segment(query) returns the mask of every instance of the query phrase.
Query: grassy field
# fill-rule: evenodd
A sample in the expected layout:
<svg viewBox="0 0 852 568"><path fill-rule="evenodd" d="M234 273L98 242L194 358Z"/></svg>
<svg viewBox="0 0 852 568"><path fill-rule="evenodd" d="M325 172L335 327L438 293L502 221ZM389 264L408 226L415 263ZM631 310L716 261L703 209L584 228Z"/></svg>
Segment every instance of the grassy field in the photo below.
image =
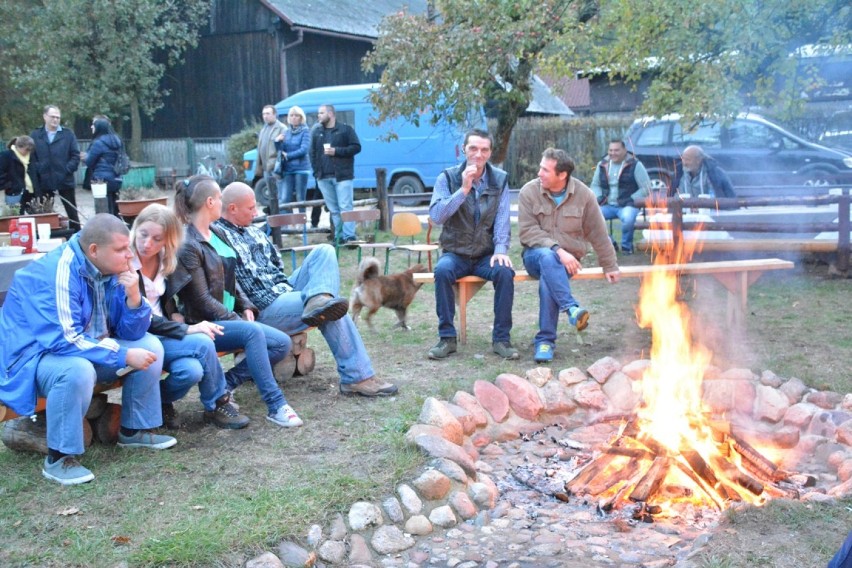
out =
<svg viewBox="0 0 852 568"><path fill-rule="evenodd" d="M177 435L179 445L169 451L149 453L95 445L83 456L83 463L97 475L93 483L65 489L40 477L41 457L0 448L0 566L236 566L287 537L303 541L309 524L326 522L334 513L345 513L352 501L382 499L423 462L423 457L403 444L403 434L416 419L426 396L449 398L458 390L470 390L475 379L492 380L501 372L522 373L533 366L531 342L537 326L536 283L518 283L515 300L513 342L522 352L521 361L505 362L490 353L491 292L484 288L469 305L469 342L447 361L429 361L425 353L437 339L432 286L423 287L409 313L410 333L391 330L396 316L384 309L375 318L376 334L361 329L377 375L400 385L400 394L392 399L372 400L339 396L334 363L319 332L311 332L309 343L317 352L316 371L284 382L284 393L306 423L301 429L283 430L263 419L265 407L250 384L238 390L237 401L254 422L243 431L223 431L203 425L196 393L177 404L187 424ZM850 280L828 278L825 265L798 263L795 272L767 275L750 289L747 331L739 334L725 328L725 294L719 286L701 279L686 298L693 311L696 333L714 352L714 362L721 367L746 366L758 372L768 369L783 377L797 377L813 387L852 392L852 381L848 369L852 347L848 324ZM731 513L698 562L705 567L824 565L852 526L852 502L818 505L779 502L765 508ZM635 312L639 283L631 278L613 286L599 281L577 282L574 293L593 316L583 345L571 334L560 336L553 368L585 367L608 354L625 363L648 354L650 332L637 328ZM348 294L356 273L355 252L341 251L343 294ZM405 268L405 254L394 253L392 271ZM649 257L638 255L622 259L629 264L649 263ZM519 246L510 251L517 268L521 268Z"/></svg>

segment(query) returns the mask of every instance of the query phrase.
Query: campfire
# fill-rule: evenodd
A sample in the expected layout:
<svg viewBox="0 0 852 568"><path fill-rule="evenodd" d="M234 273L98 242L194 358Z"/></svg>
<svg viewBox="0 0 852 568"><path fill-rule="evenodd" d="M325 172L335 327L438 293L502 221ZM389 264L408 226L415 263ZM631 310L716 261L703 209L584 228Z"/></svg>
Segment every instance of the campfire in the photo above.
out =
<svg viewBox="0 0 852 568"><path fill-rule="evenodd" d="M796 497L800 488L812 479L781 470L766 454L773 448L757 449L736 435L723 416L715 416L702 405L702 383L713 354L692 339L690 313L684 304L678 301L678 274L655 270L642 281L638 313L639 325L652 331L651 363L641 380L642 401L634 414L602 417L599 421L621 423L617 431L565 485L566 494L596 498L599 509L607 512L629 506L634 507L633 518L651 523L654 515L665 514L685 506L704 506L723 510L737 501L761 505L773 497ZM694 241L654 252L654 264L682 263L691 255Z"/></svg>

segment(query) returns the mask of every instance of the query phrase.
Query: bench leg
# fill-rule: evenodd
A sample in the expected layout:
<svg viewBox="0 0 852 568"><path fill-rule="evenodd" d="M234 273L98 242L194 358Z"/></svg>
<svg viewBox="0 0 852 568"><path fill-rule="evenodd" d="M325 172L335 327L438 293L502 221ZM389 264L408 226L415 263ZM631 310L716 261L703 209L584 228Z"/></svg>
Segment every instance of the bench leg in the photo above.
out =
<svg viewBox="0 0 852 568"><path fill-rule="evenodd" d="M727 322L730 328L744 328L746 321L745 315L747 311L747 299L749 287L762 275L762 271L749 271L751 272L721 273L712 274L728 291Z"/></svg>
<svg viewBox="0 0 852 568"><path fill-rule="evenodd" d="M483 286L485 282L457 282L457 299L459 314L459 339L460 343L465 344L467 339L466 328L467 323L466 310L467 304L470 300Z"/></svg>

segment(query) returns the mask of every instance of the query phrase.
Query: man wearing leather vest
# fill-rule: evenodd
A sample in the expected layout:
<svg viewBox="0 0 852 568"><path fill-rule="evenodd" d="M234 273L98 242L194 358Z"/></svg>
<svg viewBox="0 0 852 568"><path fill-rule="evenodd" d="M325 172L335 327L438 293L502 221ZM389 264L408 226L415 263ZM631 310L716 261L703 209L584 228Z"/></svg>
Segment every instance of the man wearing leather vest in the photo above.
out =
<svg viewBox="0 0 852 568"><path fill-rule="evenodd" d="M464 142L465 162L443 171L436 180L430 207L430 217L433 223L443 225L440 241L442 254L435 268L436 309L439 321L439 342L429 350L429 359L442 359L457 351L457 333L453 323L455 311L454 286L458 278L474 275L493 282L495 290L492 346L495 353L506 359L518 359L518 351L511 346L510 337L514 288L514 272L511 260L507 254L510 241L510 204L507 173L489 164L494 139L485 131L474 129L466 134Z"/></svg>
<svg viewBox="0 0 852 568"><path fill-rule="evenodd" d="M591 188L596 195L605 219L621 219L622 239L621 248L623 253L629 255L633 253L633 240L635 221L640 209L634 206L634 200L647 196L650 189L650 178L643 164L632 155L628 153L623 140L611 140L608 149L608 156L597 165L592 182Z"/></svg>

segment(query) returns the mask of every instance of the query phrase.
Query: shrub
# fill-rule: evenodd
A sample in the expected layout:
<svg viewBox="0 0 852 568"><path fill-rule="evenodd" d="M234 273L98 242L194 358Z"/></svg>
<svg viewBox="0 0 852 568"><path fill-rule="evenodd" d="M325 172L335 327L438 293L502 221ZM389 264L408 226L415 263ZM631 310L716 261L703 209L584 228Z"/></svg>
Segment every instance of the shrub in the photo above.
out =
<svg viewBox="0 0 852 568"><path fill-rule="evenodd" d="M243 129L229 137L227 144L228 152L227 158L229 163L235 164L239 174L244 173L243 164L243 154L248 151L256 148L258 134L262 127L262 123L254 122L246 125ZM241 174L238 178L242 178Z"/></svg>

